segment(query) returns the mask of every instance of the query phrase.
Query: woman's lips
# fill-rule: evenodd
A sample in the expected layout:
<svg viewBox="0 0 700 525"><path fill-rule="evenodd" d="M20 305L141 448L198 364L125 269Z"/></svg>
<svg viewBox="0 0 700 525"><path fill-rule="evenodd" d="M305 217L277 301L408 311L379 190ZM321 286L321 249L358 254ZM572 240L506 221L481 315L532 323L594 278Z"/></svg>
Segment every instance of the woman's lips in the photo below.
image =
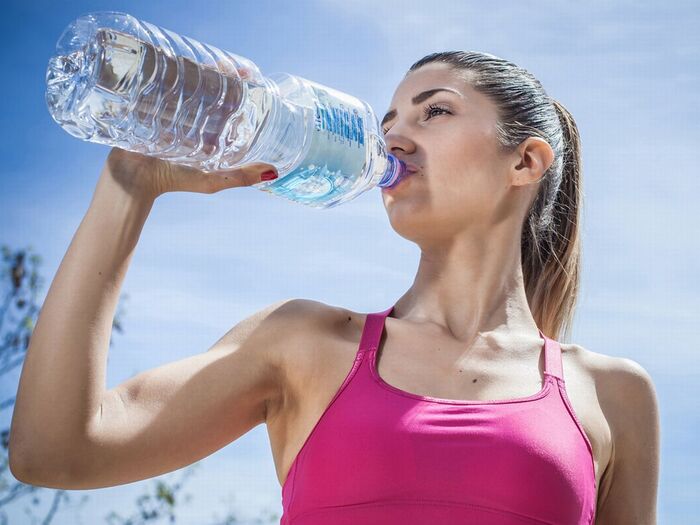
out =
<svg viewBox="0 0 700 525"><path fill-rule="evenodd" d="M419 172L420 170L418 167L408 162L402 160L402 163L406 166L406 170L399 180L389 187L382 188L383 193L386 190L390 192L403 182L403 180L409 178Z"/></svg>
<svg viewBox="0 0 700 525"><path fill-rule="evenodd" d="M406 174L391 186L382 188L382 192L390 192L392 191L402 184L406 179L412 178L415 174L416 172L409 169L407 169Z"/></svg>
<svg viewBox="0 0 700 525"><path fill-rule="evenodd" d="M407 168L407 172L410 174L413 174L420 170L415 166L409 163L405 163Z"/></svg>

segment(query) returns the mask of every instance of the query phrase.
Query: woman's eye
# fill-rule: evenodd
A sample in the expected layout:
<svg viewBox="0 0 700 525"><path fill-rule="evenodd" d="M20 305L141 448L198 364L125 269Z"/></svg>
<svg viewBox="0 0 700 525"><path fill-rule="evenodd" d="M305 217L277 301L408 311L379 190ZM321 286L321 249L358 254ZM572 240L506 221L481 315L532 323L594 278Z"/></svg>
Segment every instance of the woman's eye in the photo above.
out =
<svg viewBox="0 0 700 525"><path fill-rule="evenodd" d="M423 112L425 118L428 119L433 115L433 111L438 111L438 114L444 114L442 113L450 114L451 112L445 108L438 105L432 104L428 104L430 105L426 106ZM386 135L390 129L382 129L383 134Z"/></svg>
<svg viewBox="0 0 700 525"><path fill-rule="evenodd" d="M446 113L450 113L448 110L438 105L430 104L424 109L424 115L426 118L430 117L430 116L434 110L436 110L441 112L443 112L439 114Z"/></svg>

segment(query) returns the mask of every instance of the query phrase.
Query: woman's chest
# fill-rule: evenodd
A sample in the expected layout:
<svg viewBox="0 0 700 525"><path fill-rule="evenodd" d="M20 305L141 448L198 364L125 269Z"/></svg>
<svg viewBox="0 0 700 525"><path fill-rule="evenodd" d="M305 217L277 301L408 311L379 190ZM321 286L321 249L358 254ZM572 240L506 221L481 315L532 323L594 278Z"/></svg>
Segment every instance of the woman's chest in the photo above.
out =
<svg viewBox="0 0 700 525"><path fill-rule="evenodd" d="M465 359L457 360L450 357L424 354L418 349L435 348L436 341L413 339L407 349L405 340L402 346L383 344L373 365L381 381L406 392L429 397L461 400L488 401L518 398L533 395L543 387L543 377L538 369L537 360L528 362L517 359L512 362L487 364L481 361ZM355 363L358 347L356 342L334 337L326 345L314 347L312 358L299 363L289 374L291 390L286 407L273 422L267 422L279 481L282 485L295 459ZM566 392L572 408L592 446L597 486L610 458L610 432L596 397L593 378L576 354L581 348L563 345Z"/></svg>

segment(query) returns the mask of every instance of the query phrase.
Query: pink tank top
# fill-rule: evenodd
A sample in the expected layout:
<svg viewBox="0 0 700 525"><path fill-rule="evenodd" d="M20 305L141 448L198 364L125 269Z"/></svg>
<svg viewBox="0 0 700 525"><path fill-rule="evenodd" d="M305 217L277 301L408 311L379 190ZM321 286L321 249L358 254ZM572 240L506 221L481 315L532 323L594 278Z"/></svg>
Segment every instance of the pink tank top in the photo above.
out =
<svg viewBox="0 0 700 525"><path fill-rule="evenodd" d="M544 342L544 381L541 391L528 397L491 401L473 401L442 399L413 394L391 386L378 375L375 361L386 318L394 308L367 316L354 365L311 432L291 466L282 490L282 525L425 525L429 523L496 525L534 524L579 525L593 523L596 505L596 481L591 445L569 402L562 373L561 348L557 342L539 333Z"/></svg>

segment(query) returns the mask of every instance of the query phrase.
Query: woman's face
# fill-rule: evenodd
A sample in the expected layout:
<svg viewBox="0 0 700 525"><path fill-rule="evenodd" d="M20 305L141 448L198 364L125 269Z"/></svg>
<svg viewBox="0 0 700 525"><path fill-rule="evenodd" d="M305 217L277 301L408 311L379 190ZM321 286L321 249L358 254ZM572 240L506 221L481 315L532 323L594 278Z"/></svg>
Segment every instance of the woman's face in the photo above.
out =
<svg viewBox="0 0 700 525"><path fill-rule="evenodd" d="M407 163L417 167L419 172L409 175L393 188L382 190L382 198L393 228L402 236L417 242L452 239L461 232L468 230L487 233L508 215L513 213L512 194L509 190L509 171L515 158L500 150L496 133L497 109L490 99L471 88L467 81L445 64L431 63L408 74L396 89L389 109L397 112L383 124L388 151ZM451 89L457 93L440 91L416 104L411 100L425 91L439 88Z"/></svg>

